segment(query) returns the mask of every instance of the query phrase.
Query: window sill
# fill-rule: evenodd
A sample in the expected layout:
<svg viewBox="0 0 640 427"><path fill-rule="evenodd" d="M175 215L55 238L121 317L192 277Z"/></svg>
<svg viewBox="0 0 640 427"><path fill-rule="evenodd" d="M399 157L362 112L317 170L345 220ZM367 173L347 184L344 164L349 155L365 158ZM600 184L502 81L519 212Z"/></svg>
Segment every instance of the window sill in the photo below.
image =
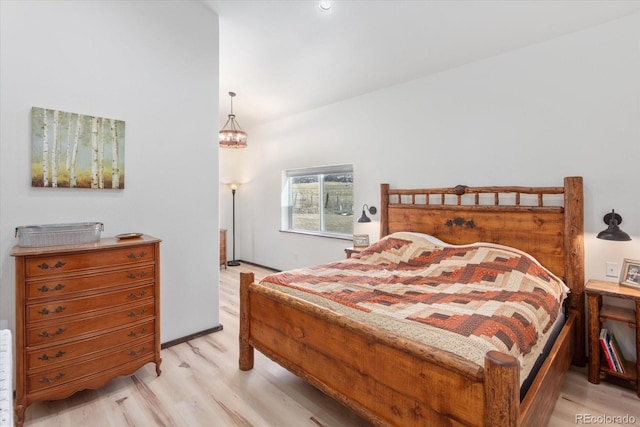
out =
<svg viewBox="0 0 640 427"><path fill-rule="evenodd" d="M350 241L354 238L350 235L333 234L318 232L298 230L279 230L280 232L285 233L297 234L304 235L320 237L336 239Z"/></svg>

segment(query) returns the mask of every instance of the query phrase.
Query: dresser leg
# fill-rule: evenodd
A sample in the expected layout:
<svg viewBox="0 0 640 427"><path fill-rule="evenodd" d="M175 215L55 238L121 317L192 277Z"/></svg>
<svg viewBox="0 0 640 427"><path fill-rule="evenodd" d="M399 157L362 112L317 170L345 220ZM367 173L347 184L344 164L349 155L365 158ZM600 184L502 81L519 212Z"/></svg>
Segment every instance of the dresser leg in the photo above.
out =
<svg viewBox="0 0 640 427"><path fill-rule="evenodd" d="M25 414L26 406L22 405L16 405L15 410L14 409L15 413L16 420L15 422L17 427L21 427L23 426Z"/></svg>

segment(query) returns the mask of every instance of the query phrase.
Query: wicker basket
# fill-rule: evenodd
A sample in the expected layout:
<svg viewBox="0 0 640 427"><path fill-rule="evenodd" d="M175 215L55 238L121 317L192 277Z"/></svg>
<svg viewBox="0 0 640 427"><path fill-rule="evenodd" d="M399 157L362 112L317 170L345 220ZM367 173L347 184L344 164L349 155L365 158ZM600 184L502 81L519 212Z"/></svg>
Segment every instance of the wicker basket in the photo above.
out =
<svg viewBox="0 0 640 427"><path fill-rule="evenodd" d="M103 224L99 222L85 222L83 223L53 224L43 225L20 226L15 228L15 235L18 239L18 246L28 247L51 246L76 244L96 242L100 239L101 232L104 228Z"/></svg>

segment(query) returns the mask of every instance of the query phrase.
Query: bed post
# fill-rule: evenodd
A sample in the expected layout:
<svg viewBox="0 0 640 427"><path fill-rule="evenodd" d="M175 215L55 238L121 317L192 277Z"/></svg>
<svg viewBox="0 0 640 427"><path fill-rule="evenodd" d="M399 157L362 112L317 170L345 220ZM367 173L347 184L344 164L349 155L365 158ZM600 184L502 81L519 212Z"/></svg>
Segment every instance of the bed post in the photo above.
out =
<svg viewBox="0 0 640 427"><path fill-rule="evenodd" d="M388 190L389 192L389 184L381 184L380 187L380 234L379 238L386 237L389 233L388 215L389 197Z"/></svg>
<svg viewBox="0 0 640 427"><path fill-rule="evenodd" d="M578 366L584 366L586 362L585 341L585 303L583 290L585 281L584 272L584 218L583 195L583 177L565 177L564 182L565 191L564 196L565 219L564 226L565 280L571 291L569 298L569 310L576 312L576 322L575 347L572 363Z"/></svg>
<svg viewBox="0 0 640 427"><path fill-rule="evenodd" d="M485 393L485 425L493 427L514 427L518 425L520 412L519 364L516 357L496 351L489 351L485 357L484 387Z"/></svg>
<svg viewBox="0 0 640 427"><path fill-rule="evenodd" d="M249 286L254 280L254 274L241 272L240 275L240 290L239 294L240 298L240 309L239 318L240 322L239 329L239 369L245 371L252 369L254 364L254 348L249 344L250 332L250 327Z"/></svg>

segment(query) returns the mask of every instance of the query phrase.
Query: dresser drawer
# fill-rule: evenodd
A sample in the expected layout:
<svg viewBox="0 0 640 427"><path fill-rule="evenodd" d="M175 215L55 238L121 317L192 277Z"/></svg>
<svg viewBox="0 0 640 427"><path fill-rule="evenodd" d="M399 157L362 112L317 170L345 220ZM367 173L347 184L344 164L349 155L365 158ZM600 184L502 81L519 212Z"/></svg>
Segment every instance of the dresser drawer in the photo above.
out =
<svg viewBox="0 0 640 427"><path fill-rule="evenodd" d="M92 311L114 307L124 304L154 297L154 283L143 286L132 288L122 289L117 291L104 293L91 296L74 298L29 305L27 307L27 322L36 322L61 318L82 314L91 313Z"/></svg>
<svg viewBox="0 0 640 427"><path fill-rule="evenodd" d="M154 301L151 300L145 303L133 305L125 307L120 307L111 311L87 318L70 318L66 320L62 319L58 322L53 322L37 326L31 326L27 331L27 346L33 346L41 344L51 344L76 338L81 335L100 332L115 327L121 326L147 318L154 316Z"/></svg>
<svg viewBox="0 0 640 427"><path fill-rule="evenodd" d="M66 344L49 347L41 350L31 351L27 353L27 369L48 369L45 367L68 363L74 359L91 355L115 347L124 343L132 342L140 339L144 337L153 337L155 330L155 325L153 320L144 323L131 326L111 332L100 335L78 342L73 342Z"/></svg>
<svg viewBox="0 0 640 427"><path fill-rule="evenodd" d="M98 274L94 274L54 278L27 282L25 292L27 301L31 301L39 299L55 299L79 293L84 295L93 291L99 291L104 288L130 285L140 282L151 280L155 277L153 264L139 267L132 266L124 269Z"/></svg>
<svg viewBox="0 0 640 427"><path fill-rule="evenodd" d="M137 263L154 261L155 253L153 245L140 245L142 246L127 247L92 253L90 257L83 253L67 254L46 256L30 257L26 259L26 273L27 279L31 278L70 272L109 267L122 266Z"/></svg>
<svg viewBox="0 0 640 427"><path fill-rule="evenodd" d="M27 386L28 392L35 392L46 388L58 386L101 371L105 371L115 367L127 364L155 352L154 341L152 339L144 341L139 341L131 345L121 347L112 352L105 352L94 358L88 359L84 361L54 368L38 373L27 376Z"/></svg>

